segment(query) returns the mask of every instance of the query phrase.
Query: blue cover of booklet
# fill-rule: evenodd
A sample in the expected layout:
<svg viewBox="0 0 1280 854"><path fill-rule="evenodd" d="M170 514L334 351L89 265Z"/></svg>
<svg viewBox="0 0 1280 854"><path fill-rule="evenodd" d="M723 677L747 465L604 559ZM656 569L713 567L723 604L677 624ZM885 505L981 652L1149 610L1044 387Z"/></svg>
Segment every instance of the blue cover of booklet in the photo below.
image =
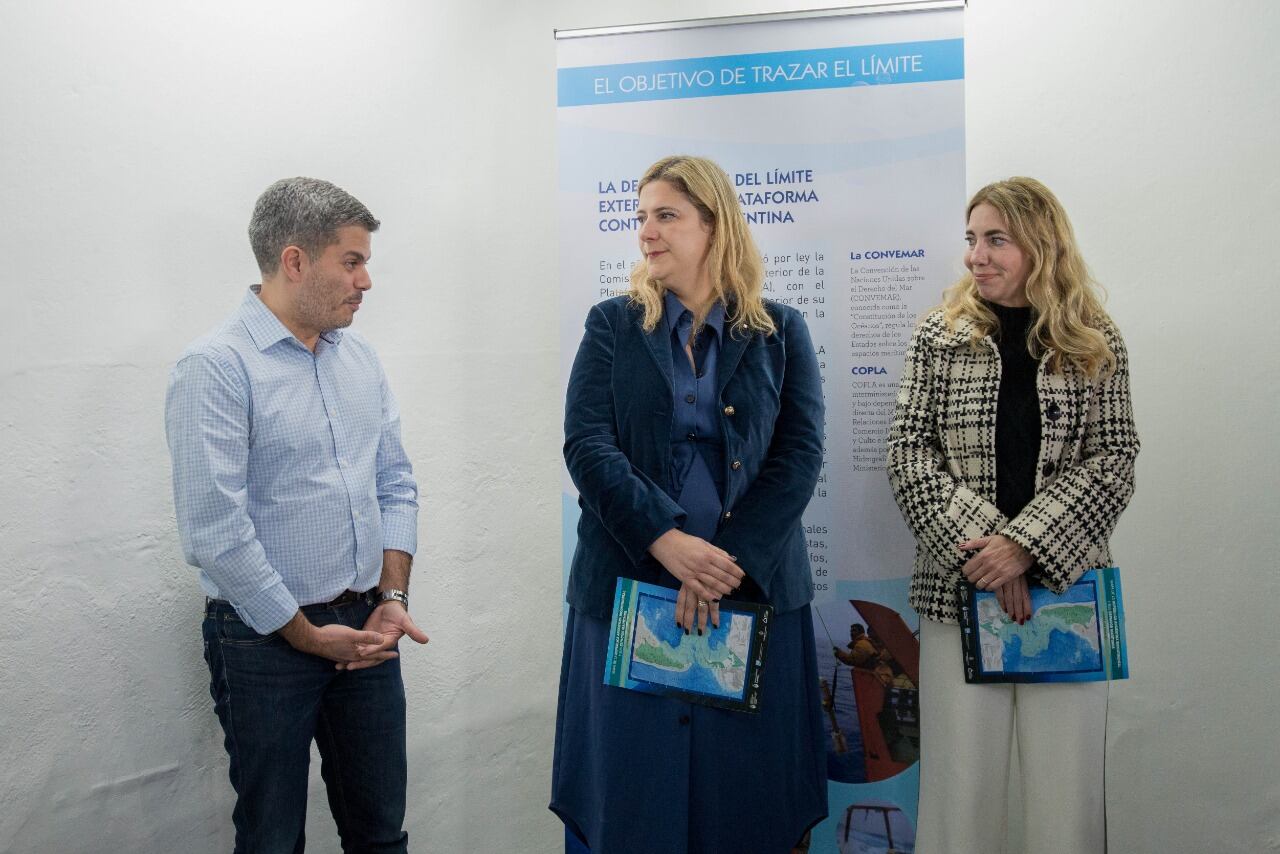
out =
<svg viewBox="0 0 1280 854"><path fill-rule="evenodd" d="M676 590L619 577L616 588L610 637L603 684L649 693L676 697L691 702L750 712L758 712L761 671L767 647L768 631L773 611L770 606L724 599L720 601L720 627L713 630L709 621L705 634L687 633L675 621Z"/></svg>
<svg viewBox="0 0 1280 854"><path fill-rule="evenodd" d="M1103 681L1129 678L1119 569L1113 568L1090 570L1060 596L1033 582L1029 587L1033 617L1020 626L1002 610L995 594L967 583L960 586L960 619L966 683Z"/></svg>

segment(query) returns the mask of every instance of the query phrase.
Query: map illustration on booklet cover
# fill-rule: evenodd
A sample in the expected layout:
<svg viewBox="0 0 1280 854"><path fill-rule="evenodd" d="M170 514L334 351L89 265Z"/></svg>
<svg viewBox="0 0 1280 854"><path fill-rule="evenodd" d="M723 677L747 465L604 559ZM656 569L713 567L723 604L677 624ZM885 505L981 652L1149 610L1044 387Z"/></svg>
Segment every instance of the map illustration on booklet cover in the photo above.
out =
<svg viewBox="0 0 1280 854"><path fill-rule="evenodd" d="M1124 618L1118 569L1109 568L1087 571L1072 587L1058 596L1037 583L1029 586L1033 616L1021 626L1008 617L991 591L981 591L968 584L960 588L962 638L967 682L1030 682L1097 681L1127 678L1128 672L1124 633Z"/></svg>
<svg viewBox="0 0 1280 854"><path fill-rule="evenodd" d="M604 684L649 693L662 694L704 704L746 711L758 711L760 672L764 658L772 609L765 605L721 600L719 629L709 624L705 634L687 633L675 621L676 590L619 577L616 589L609 649L604 676Z"/></svg>

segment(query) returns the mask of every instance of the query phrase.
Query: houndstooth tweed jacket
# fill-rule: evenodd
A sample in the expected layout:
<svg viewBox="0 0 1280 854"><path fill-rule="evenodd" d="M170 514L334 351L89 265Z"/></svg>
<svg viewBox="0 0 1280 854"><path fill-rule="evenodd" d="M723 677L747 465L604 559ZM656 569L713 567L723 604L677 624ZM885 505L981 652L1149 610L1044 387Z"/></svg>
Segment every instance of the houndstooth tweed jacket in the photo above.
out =
<svg viewBox="0 0 1280 854"><path fill-rule="evenodd" d="M1048 353L1041 360L1036 379L1042 429L1034 499L1012 520L996 509L995 426L1001 367L997 345L989 336L976 348L969 343L973 324L964 320L949 330L938 308L922 319L909 345L888 443L888 473L895 498L918 543L909 601L921 615L946 623L957 623L956 588L963 578L960 569L970 555L958 552L957 543L1000 532L1029 550L1037 565L1032 577L1059 593L1090 568L1111 566L1108 538L1134 490L1134 462L1139 449L1130 400L1128 357L1118 331L1110 324L1104 331L1117 362L1113 375L1091 379L1072 364L1057 374L1047 370Z"/></svg>

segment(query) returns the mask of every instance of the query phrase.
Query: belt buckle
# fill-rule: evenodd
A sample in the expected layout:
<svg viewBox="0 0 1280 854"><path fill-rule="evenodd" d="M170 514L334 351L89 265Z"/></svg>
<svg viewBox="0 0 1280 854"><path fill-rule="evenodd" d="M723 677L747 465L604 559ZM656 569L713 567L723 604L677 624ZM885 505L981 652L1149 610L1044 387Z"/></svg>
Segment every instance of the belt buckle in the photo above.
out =
<svg viewBox="0 0 1280 854"><path fill-rule="evenodd" d="M347 589L326 604L329 607L334 607L342 605L370 601L370 591L356 591Z"/></svg>

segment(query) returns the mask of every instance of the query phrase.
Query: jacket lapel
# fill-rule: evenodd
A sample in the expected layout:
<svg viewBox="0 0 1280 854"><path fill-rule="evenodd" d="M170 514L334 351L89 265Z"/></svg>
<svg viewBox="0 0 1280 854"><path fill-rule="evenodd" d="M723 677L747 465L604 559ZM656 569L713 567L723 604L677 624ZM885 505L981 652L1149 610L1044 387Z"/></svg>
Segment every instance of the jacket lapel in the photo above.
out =
<svg viewBox="0 0 1280 854"><path fill-rule="evenodd" d="M669 393L673 393L674 383L674 371L670 340L670 329L663 317L651 332L645 332L642 323L643 314L635 313L633 321L658 369L664 379Z"/></svg>
<svg viewBox="0 0 1280 854"><path fill-rule="evenodd" d="M724 333L721 338L717 369L716 386L717 400L720 399L725 387L735 371L745 351L755 335L746 331L733 328L726 318L724 326Z"/></svg>

